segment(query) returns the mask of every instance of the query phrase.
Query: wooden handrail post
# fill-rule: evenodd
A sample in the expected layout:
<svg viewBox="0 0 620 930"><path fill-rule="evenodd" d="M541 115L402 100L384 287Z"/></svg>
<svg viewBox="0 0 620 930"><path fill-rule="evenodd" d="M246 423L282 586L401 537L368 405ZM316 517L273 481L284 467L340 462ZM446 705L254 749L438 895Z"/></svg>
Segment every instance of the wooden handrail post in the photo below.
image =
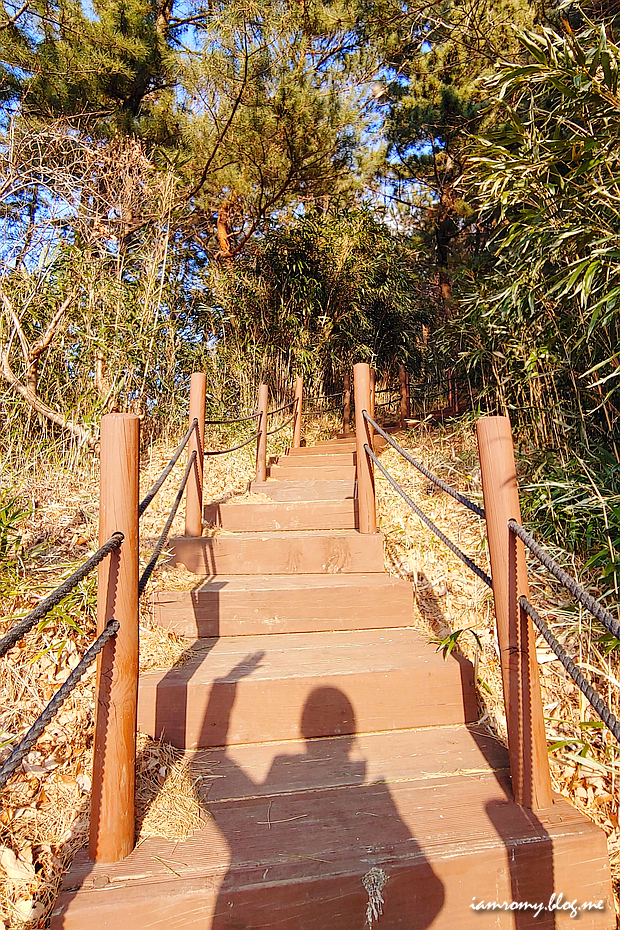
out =
<svg viewBox="0 0 620 930"><path fill-rule="evenodd" d="M519 607L519 596L529 597L524 547L521 541L510 532L507 523L511 519L521 522L517 482L510 421L506 416L481 417L477 422L477 432L486 519L505 706L514 797L518 804L536 810L549 807L553 802L533 625Z"/></svg>
<svg viewBox="0 0 620 930"><path fill-rule="evenodd" d="M401 430L406 428L406 420L409 415L409 387L407 375L404 365L399 365L400 400L400 420L399 425Z"/></svg>
<svg viewBox="0 0 620 930"><path fill-rule="evenodd" d="M377 531L374 479L372 463L364 448L365 443L373 448L373 434L369 424L363 416L363 411L371 412L371 371L369 365L365 363L359 363L354 366L355 418L356 450L358 496L359 526L360 533L369 534Z"/></svg>
<svg viewBox="0 0 620 930"><path fill-rule="evenodd" d="M343 435L347 436L350 435L351 429L351 380L350 375L348 372L344 375L343 392Z"/></svg>
<svg viewBox="0 0 620 930"><path fill-rule="evenodd" d="M110 414L103 417L101 424L100 462L101 466L99 534L100 545L118 530L125 535L121 547L102 561L98 568L97 627L99 635L110 620L115 619L121 624L116 636L107 643L97 660L95 734L90 826L89 857L96 862L114 862L126 857L134 847L135 811L136 714L138 683L138 576L139 418L132 414Z"/></svg>
<svg viewBox="0 0 620 930"><path fill-rule="evenodd" d="M266 451L267 447L267 441L269 390L266 384L259 385L258 404L258 424L257 429L259 433L257 441L256 474L256 482L265 482L267 478Z"/></svg>
<svg viewBox="0 0 620 930"><path fill-rule="evenodd" d="M188 445L188 458L195 450L196 458L187 483L186 500L185 536L192 537L202 537L203 509L203 478L204 456L205 414L206 390L206 377L204 373L195 372L191 374L189 412L189 424L198 419L198 431L194 430Z"/></svg>
<svg viewBox="0 0 620 930"><path fill-rule="evenodd" d="M303 376L296 377L294 393L294 400L295 404L294 409L293 432L293 437L292 448L299 448L301 444L302 412L303 402Z"/></svg>

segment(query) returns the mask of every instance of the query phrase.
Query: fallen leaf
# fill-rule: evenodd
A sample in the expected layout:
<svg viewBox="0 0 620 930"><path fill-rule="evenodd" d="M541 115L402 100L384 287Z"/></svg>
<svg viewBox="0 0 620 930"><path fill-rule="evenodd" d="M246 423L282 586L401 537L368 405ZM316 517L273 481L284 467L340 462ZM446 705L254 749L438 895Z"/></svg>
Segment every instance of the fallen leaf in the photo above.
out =
<svg viewBox="0 0 620 930"><path fill-rule="evenodd" d="M78 775L76 780L77 785L82 792L83 793L88 793L92 787L92 783L91 779L87 774L83 773Z"/></svg>
<svg viewBox="0 0 620 930"><path fill-rule="evenodd" d="M15 909L20 919L25 922L35 920L42 916L45 910L44 905L40 902L36 902L30 899L22 899L15 904Z"/></svg>
<svg viewBox="0 0 620 930"><path fill-rule="evenodd" d="M20 881L24 882L31 881L35 878L35 871L33 866L29 863L18 859L13 850L7 847L0 847L0 864L9 878L16 881Z"/></svg>

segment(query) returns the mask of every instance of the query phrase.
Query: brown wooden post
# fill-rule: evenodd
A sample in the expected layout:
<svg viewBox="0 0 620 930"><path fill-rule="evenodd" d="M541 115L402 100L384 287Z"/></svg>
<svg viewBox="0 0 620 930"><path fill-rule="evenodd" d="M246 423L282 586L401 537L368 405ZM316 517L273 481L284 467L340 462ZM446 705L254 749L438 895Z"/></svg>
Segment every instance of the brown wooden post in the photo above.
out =
<svg viewBox="0 0 620 930"><path fill-rule="evenodd" d="M377 531L374 479L372 464L364 448L365 443L373 448L373 432L363 415L364 410L370 413L371 403L371 371L369 365L365 363L359 363L354 366L354 384L356 417L355 418L356 448L359 524L360 533L369 534Z"/></svg>
<svg viewBox="0 0 620 930"><path fill-rule="evenodd" d="M301 444L302 412L303 400L303 375L296 378L294 394L294 400L295 404L294 408L293 433L293 437L292 448L299 448Z"/></svg>
<svg viewBox="0 0 620 930"><path fill-rule="evenodd" d="M399 424L401 430L406 428L406 419L409 415L409 388L407 374L404 365L399 365L400 400L400 420Z"/></svg>
<svg viewBox="0 0 620 930"><path fill-rule="evenodd" d="M266 384L259 385L258 406L258 424L257 428L259 432L257 443L256 476L256 482L265 482L267 478L266 451L267 447L267 435L268 421L267 417L269 400L269 390Z"/></svg>
<svg viewBox="0 0 620 930"><path fill-rule="evenodd" d="M519 596L529 596L524 546L509 530L507 524L510 519L521 522L517 482L510 422L506 416L482 417L477 422L477 432L500 655L514 797L518 804L536 810L549 807L553 802L533 625L519 607Z"/></svg>
<svg viewBox="0 0 620 930"><path fill-rule="evenodd" d="M347 436L350 435L351 429L351 380L350 375L348 372L344 375L343 394L343 435Z"/></svg>
<svg viewBox="0 0 620 930"><path fill-rule="evenodd" d="M97 629L100 634L112 618L120 623L119 633L104 647L97 662L95 727L89 851L91 861L114 862L126 857L134 848L135 814L136 716L138 681L138 518L139 488L139 417L132 414L111 414L103 417L101 424L99 543L103 543L117 530L124 534L123 546L101 562L98 569Z"/></svg>
<svg viewBox="0 0 620 930"><path fill-rule="evenodd" d="M203 510L203 484L206 378L204 373L193 372L191 376L189 411L189 424L198 419L198 431L194 430L188 445L188 457L196 450L196 458L187 483L186 500L185 536L198 537L202 536Z"/></svg>

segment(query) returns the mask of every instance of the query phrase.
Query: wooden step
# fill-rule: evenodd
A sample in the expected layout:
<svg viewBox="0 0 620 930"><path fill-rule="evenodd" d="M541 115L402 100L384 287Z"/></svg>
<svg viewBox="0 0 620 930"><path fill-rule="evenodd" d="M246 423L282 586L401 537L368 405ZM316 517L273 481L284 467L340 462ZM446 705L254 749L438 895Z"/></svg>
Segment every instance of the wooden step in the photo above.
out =
<svg viewBox="0 0 620 930"><path fill-rule="evenodd" d="M279 480L271 479L265 482L252 481L249 488L252 493L264 494L274 500L289 501L307 501L344 500L355 496L355 479L337 480L302 480Z"/></svg>
<svg viewBox="0 0 620 930"><path fill-rule="evenodd" d="M239 500L233 498L230 502L205 505L204 518L208 524L233 532L259 531L337 529L355 529L357 525L357 501L351 498L341 500L286 502L274 502Z"/></svg>
<svg viewBox="0 0 620 930"><path fill-rule="evenodd" d="M277 464L283 467L308 468L312 467L321 470L326 467L343 466L353 466L356 462L356 453L347 451L343 452L336 451L330 452L300 454L290 452L279 457Z"/></svg>
<svg viewBox="0 0 620 930"><path fill-rule="evenodd" d="M169 564L181 563L189 570L199 575L264 574L284 574L291 573L310 574L348 572L384 572L383 543L381 534L361 534L357 531L337 530L272 532L227 534L199 538L177 537L168 542Z"/></svg>
<svg viewBox="0 0 620 930"><path fill-rule="evenodd" d="M272 465L267 468L268 477L280 480L346 480L353 481L356 476L356 469L354 465L335 465L323 464L318 466L313 463L307 464L305 460L299 465L284 463L284 460L279 460L283 463Z"/></svg>
<svg viewBox="0 0 620 930"><path fill-rule="evenodd" d="M305 446L289 449L287 454L293 456L319 456L329 454L356 453L356 444L355 440L349 441L339 441L329 440L331 441L310 446Z"/></svg>
<svg viewBox="0 0 620 930"><path fill-rule="evenodd" d="M192 591L154 592L153 597L153 615L156 623L185 637L203 637L253 635L264 633L312 632L351 629L375 629L384 627L405 626L411 623L413 604L413 589L409 582L384 574L343 574L285 575L216 577Z"/></svg>
<svg viewBox="0 0 620 930"><path fill-rule="evenodd" d="M317 739L274 746L234 747L225 752L198 755L191 764L206 816L202 828L185 841L145 838L126 860L113 864L89 862L85 849L76 855L52 914L51 930L160 930L274 930L425 930L478 930L485 927L501 930L561 930L578 925L581 930L611 930L616 924L604 833L558 795L552 809L534 814L513 804L505 772L506 756L497 742L473 728L446 728L430 731L413 731L348 738ZM522 901L547 904L554 891L568 900L603 902L604 910L583 911L575 922L568 913L476 912L471 903Z"/></svg>
<svg viewBox="0 0 620 930"><path fill-rule="evenodd" d="M263 635L259 637L237 637L201 640L188 649L188 662L166 672L148 672L140 677L138 708L138 728L156 738L162 738L180 748L187 748L297 739L304 706L317 688L329 688L336 702L343 691L354 708L358 731L367 732L473 721L477 713L472 664L462 659L445 660L412 629L386 629L369 631ZM338 733L351 733L352 719L343 718Z"/></svg>

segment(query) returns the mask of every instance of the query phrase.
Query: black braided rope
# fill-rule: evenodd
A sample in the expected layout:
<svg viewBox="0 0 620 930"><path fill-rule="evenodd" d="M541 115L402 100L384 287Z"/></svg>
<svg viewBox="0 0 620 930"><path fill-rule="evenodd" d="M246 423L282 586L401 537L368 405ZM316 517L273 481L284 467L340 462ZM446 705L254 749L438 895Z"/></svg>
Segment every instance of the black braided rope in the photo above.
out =
<svg viewBox="0 0 620 930"><path fill-rule="evenodd" d="M521 595L519 602L521 609L529 616L540 632L569 675L585 696L595 711L614 736L620 743L620 722L586 677L566 652L537 611L525 597Z"/></svg>
<svg viewBox="0 0 620 930"><path fill-rule="evenodd" d="M489 575L483 570L441 531L415 503L381 463L366 443L364 449L389 482L414 511L417 515L446 546L474 573L492 590L492 581Z"/></svg>
<svg viewBox="0 0 620 930"><path fill-rule="evenodd" d="M190 439L193 431L198 429L198 419L194 418L181 442L174 453L167 466L166 466L157 480L153 485L139 505L139 516L142 516L145 511L152 501L177 462Z"/></svg>
<svg viewBox="0 0 620 930"><path fill-rule="evenodd" d="M379 409L383 408L388 407L400 401L400 396L396 396L385 402L379 404L375 404L375 409Z"/></svg>
<svg viewBox="0 0 620 930"><path fill-rule="evenodd" d="M104 544L65 581L49 595L40 601L35 608L0 639L0 657L4 656L34 625L56 606L108 555L120 547L125 536L119 532L113 534Z"/></svg>
<svg viewBox="0 0 620 930"><path fill-rule="evenodd" d="M283 406L267 412L268 417L276 414L288 409L297 402L297 398L295 398Z"/></svg>
<svg viewBox="0 0 620 930"><path fill-rule="evenodd" d="M226 454L242 448L257 439L260 435L261 431L259 430L247 439L237 445L223 450L205 451L203 456L210 456Z"/></svg>
<svg viewBox="0 0 620 930"><path fill-rule="evenodd" d="M205 420L205 424L210 425L223 425L241 423L250 421L258 419L260 416L259 412L248 416L231 419L225 419Z"/></svg>
<svg viewBox="0 0 620 930"><path fill-rule="evenodd" d="M271 430L267 431L266 435L269 436L279 432L292 422L295 419L297 411L295 410L293 414L290 417L277 427Z"/></svg>
<svg viewBox="0 0 620 930"><path fill-rule="evenodd" d="M304 412L305 415L320 415L332 412L339 412L343 409L340 405L336 406L321 408L317 408L305 409Z"/></svg>
<svg viewBox="0 0 620 930"><path fill-rule="evenodd" d="M196 450L194 450L190 456L180 485L170 513L159 539L155 547L151 558L140 578L138 589L139 597L143 593L167 540L173 521L181 501L190 474L196 460Z"/></svg>
<svg viewBox="0 0 620 930"><path fill-rule="evenodd" d="M411 464L433 483L442 490L447 493L478 516L485 520L485 513L484 509L480 507L437 476L428 469L421 463L416 460L403 448L370 417L368 413L364 410L363 415L368 422L372 425L377 432Z"/></svg>
<svg viewBox="0 0 620 930"><path fill-rule="evenodd" d="M53 718L85 672L110 639L115 636L120 626L119 622L113 619L109 621L105 629L86 652L76 667L53 697L22 740L13 750L8 758L0 768L0 790L4 787L11 776L19 766L43 732L46 726Z"/></svg>
<svg viewBox="0 0 620 930"><path fill-rule="evenodd" d="M575 598L581 604L613 634L620 641L620 624L607 609L557 563L520 524L511 519L508 523L509 530L520 538L526 546L543 565Z"/></svg>

